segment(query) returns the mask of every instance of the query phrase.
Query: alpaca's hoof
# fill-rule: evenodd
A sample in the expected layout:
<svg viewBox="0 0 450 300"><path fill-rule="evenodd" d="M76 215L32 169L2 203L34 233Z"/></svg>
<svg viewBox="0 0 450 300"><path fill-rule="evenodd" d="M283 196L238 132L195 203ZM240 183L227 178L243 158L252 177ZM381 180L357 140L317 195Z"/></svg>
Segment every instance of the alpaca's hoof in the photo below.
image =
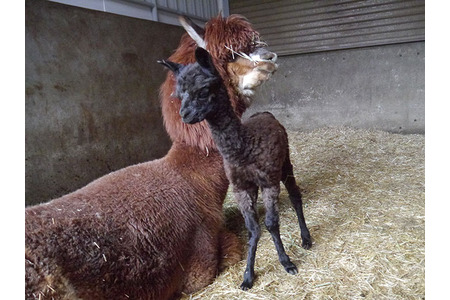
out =
<svg viewBox="0 0 450 300"><path fill-rule="evenodd" d="M253 282L250 282L246 280L244 280L241 285L240 288L245 291L247 291L247 290L252 288L253 284Z"/></svg>
<svg viewBox="0 0 450 300"><path fill-rule="evenodd" d="M289 265L285 267L285 269L289 274L294 275L298 274L298 270L296 266L292 263L289 264Z"/></svg>
<svg viewBox="0 0 450 300"><path fill-rule="evenodd" d="M254 279L255 278L254 271L246 270L243 277L243 281L240 287L241 289L245 291L251 288L252 288Z"/></svg>
<svg viewBox="0 0 450 300"><path fill-rule="evenodd" d="M311 237L302 237L302 246L303 248L308 250L309 249L312 247L312 242Z"/></svg>

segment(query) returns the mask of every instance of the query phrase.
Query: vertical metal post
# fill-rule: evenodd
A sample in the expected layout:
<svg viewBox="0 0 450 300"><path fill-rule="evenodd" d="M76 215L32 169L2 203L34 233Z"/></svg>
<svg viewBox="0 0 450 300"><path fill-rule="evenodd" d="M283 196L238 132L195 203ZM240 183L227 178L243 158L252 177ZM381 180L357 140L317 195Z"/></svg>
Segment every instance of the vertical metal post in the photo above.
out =
<svg viewBox="0 0 450 300"><path fill-rule="evenodd" d="M153 4L154 4L152 10L152 17L153 21L158 21L158 12L157 7L156 0L150 0L149 2Z"/></svg>

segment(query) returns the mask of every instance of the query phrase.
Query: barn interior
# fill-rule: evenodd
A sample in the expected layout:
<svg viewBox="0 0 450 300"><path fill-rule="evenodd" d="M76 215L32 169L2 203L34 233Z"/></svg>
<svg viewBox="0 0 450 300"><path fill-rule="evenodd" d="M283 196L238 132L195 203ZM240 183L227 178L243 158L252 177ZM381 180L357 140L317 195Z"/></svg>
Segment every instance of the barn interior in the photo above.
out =
<svg viewBox="0 0 450 300"><path fill-rule="evenodd" d="M163 125L159 101L159 87L167 74L156 61L168 57L177 46L184 31L176 19L177 14L186 14L200 25L221 11L223 15L241 14L247 17L278 57L279 70L258 91L244 118L258 111L271 111L288 130L295 175L304 195L305 215L314 243L310 250L302 250L299 228L285 191L280 195L281 233L287 252L300 271L294 276L285 273L278 262L275 247L265 229L257 251L255 287L245 292L239 289L246 259L220 273L212 285L192 295L182 295L186 299L425 299L425 1L269 1L148 1L132 0L62 1L25 0L25 202L27 206L45 202L73 191L106 174L130 165L159 158L166 154L171 144ZM239 234L245 245L247 234L234 200L230 194L225 201L224 212L228 227Z"/></svg>

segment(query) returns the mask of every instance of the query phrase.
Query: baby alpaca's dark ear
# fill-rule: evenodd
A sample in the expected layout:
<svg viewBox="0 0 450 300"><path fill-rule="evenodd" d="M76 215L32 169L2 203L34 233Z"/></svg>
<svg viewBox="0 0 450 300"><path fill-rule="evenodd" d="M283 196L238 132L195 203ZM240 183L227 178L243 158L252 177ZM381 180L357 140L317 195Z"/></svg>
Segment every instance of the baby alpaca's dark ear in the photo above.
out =
<svg viewBox="0 0 450 300"><path fill-rule="evenodd" d="M198 46L195 52L196 61L198 62L200 66L209 70L213 73L217 73L213 63L212 58L209 53L208 51L203 48L199 47Z"/></svg>
<svg viewBox="0 0 450 300"><path fill-rule="evenodd" d="M180 64L166 60L157 61L157 62L163 65L169 69L177 75L179 73L183 66L184 65Z"/></svg>

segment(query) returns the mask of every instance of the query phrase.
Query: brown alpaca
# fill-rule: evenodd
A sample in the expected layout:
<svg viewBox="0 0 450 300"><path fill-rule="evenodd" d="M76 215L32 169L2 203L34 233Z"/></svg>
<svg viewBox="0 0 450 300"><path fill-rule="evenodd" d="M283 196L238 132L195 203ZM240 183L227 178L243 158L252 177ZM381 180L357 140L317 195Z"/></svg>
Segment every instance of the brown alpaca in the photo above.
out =
<svg viewBox="0 0 450 300"><path fill-rule="evenodd" d="M164 122L173 144L167 155L160 159L128 167L99 178L83 188L48 203L26 208L25 265L26 299L177 299L182 292L191 293L211 283L221 268L236 262L241 258L241 249L236 236L225 230L222 213L222 206L228 186L221 157L211 137L208 127L204 122L191 126L183 123L179 117L180 101L172 96L175 90L175 80L172 74L168 74L160 93ZM234 15L227 18L218 17L211 20L205 25L204 31L185 20L185 28L196 31L212 54L215 65L221 76L227 80L226 87L237 114L241 115L249 103L244 91L231 84L241 79L230 77L227 72L228 63L233 62L233 53L224 46L248 55L260 50L259 35L243 17ZM170 59L175 62L186 64L194 61L195 41L186 34L182 38L179 46ZM264 56L274 59L261 64L275 70L274 54L264 50ZM253 88L250 82L246 90ZM261 83L254 82L253 87Z"/></svg>

